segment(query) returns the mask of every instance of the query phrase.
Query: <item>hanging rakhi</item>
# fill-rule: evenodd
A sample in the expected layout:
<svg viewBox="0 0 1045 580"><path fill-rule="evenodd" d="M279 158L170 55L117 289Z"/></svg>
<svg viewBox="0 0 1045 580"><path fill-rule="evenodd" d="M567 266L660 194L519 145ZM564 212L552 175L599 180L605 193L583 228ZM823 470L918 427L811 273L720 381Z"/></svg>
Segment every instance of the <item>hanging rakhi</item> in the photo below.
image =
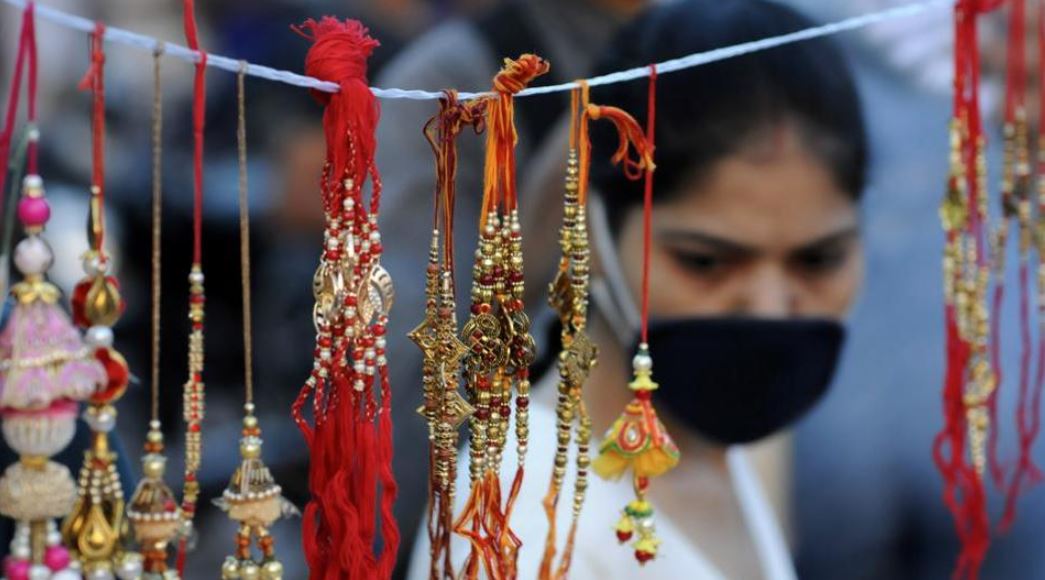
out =
<svg viewBox="0 0 1045 580"><path fill-rule="evenodd" d="M108 273L112 263L103 248L105 230L104 219L104 57L103 46L104 26L99 23L91 36L91 66L79 87L92 92L92 146L93 168L88 225L89 250L82 256L86 277L76 286L72 298L73 322L86 330L87 342L94 356L107 372L107 384L91 396L83 416L92 433L90 446L86 451L79 478L79 498L62 526L63 538L87 575L101 576L119 574L121 578L134 578L141 574L141 555L123 550L124 518L124 496L116 466L116 455L110 450L108 435L115 427L117 413L113 405L124 393L128 385L129 371L123 356L113 348L113 326L125 310L116 279Z"/></svg>
<svg viewBox="0 0 1045 580"><path fill-rule="evenodd" d="M283 580L283 565L275 556L274 540L269 532L269 526L284 515L298 515L297 509L282 496L280 487L263 461L261 430L256 416L253 393L252 328L251 320L249 212L247 181L245 104L244 87L246 63L242 63L237 79L238 128L237 133L239 173L239 197L243 318L245 403L242 435L239 446L241 460L222 496L214 501L238 524L235 554L227 558L222 567L221 575L223 579L246 578L268 580ZM253 560L251 549L255 541L261 553L261 562Z"/></svg>
<svg viewBox="0 0 1045 580"><path fill-rule="evenodd" d="M16 305L0 335L0 411L4 440L21 457L18 463L8 466L0 480L0 513L15 520L15 534L3 566L7 580L35 578L80 578L80 574L70 569L70 559L54 520L68 514L76 497L75 485L68 468L49 459L67 446L75 434L78 401L85 400L106 382L105 372L58 303L60 291L45 278L53 262L52 250L41 235L51 213L37 169L37 146L35 98L37 66L33 6L30 2L25 9L11 96L0 144L5 155L9 152L23 71L28 60L29 112L28 171L16 213L27 235L14 250L14 264L23 279L10 289ZM6 163L0 178L0 189L6 177Z"/></svg>
<svg viewBox="0 0 1045 580"><path fill-rule="evenodd" d="M160 386L161 258L162 194L162 101L160 66L162 50L162 46L154 52L154 97L152 113L152 161L153 165L152 218L152 276L151 405L151 416L142 459L143 476L130 500L127 512L136 539L141 547L145 578L177 578L177 574L167 568L168 547L182 525L182 514L174 494L164 480L166 461L159 411Z"/></svg>
<svg viewBox="0 0 1045 580"><path fill-rule="evenodd" d="M978 14L997 8L998 0L966 0L955 6L955 94L954 117L951 127L951 165L947 191L940 212L946 238L943 264L947 353L947 364L943 395L944 426L934 442L934 459L944 478L946 503L953 514L962 548L954 578L976 578L990 542L989 527L983 478L988 464L986 448L990 429L990 401L997 384L988 347L990 331L987 298L990 274L988 243L989 228L985 146L978 96L979 76L976 24Z"/></svg>
<svg viewBox="0 0 1045 580"><path fill-rule="evenodd" d="M620 136L620 146L611 161L621 164L627 176L632 179L641 178L646 168L652 168L652 151L639 125L629 114L618 108L590 104L587 82L579 81L581 86L573 91L571 102L571 126L560 242L562 254L557 275L549 288L549 303L559 316L562 346L558 358L559 375L556 410L556 451L548 491L543 502L549 525L539 576L543 579L568 577L580 514L588 485L589 451L591 424L583 398L583 385L596 362L598 350L586 333L589 294L590 256L586 209L591 148L588 132L589 121L606 118L613 122ZM555 565L558 500L566 473L571 440L576 440L575 476L571 523L559 564ZM633 147L636 158L628 157Z"/></svg>
<svg viewBox="0 0 1045 580"><path fill-rule="evenodd" d="M367 58L378 44L360 22L326 17L319 21L309 20L295 30L314 43L306 58L306 74L340 85L337 93L312 92L323 105L327 151L321 186L325 218L324 249L313 282L316 301L313 317L317 334L312 371L293 406L293 414L311 451L309 486L312 497L305 509L303 531L305 552L312 579L357 578L386 578L391 575L399 545L399 532L392 511L397 489L391 466L393 449L390 392L385 332L394 294L390 276L380 264L382 249L378 223L381 181L374 159L379 106L366 81ZM311 398L312 425L302 411ZM363 191L369 177L371 188L369 201Z"/></svg>
<svg viewBox="0 0 1045 580"><path fill-rule="evenodd" d="M524 306L522 239L516 193L514 148L516 140L514 121L514 95L536 77L549 71L548 63L535 55L525 54L516 60L505 59L505 64L494 80L494 95L487 98L487 133L484 186L479 245L474 268L470 318L462 330L462 338L468 349L464 362L466 386L474 411L470 421L470 494L465 508L454 523L454 531L469 540L471 549L464 571L469 578L477 576L481 566L489 578L512 578L516 576L518 550L521 543L509 527L512 511L522 483L528 437L529 367L535 356L535 348ZM517 443L518 466L506 498L502 498L500 467L510 422L513 394L515 399L515 432Z"/></svg>
<svg viewBox="0 0 1045 580"><path fill-rule="evenodd" d="M448 91L440 101L440 112L427 123L424 132L435 154L437 181L434 198L433 234L426 276L426 296L425 319L408 334L423 352L423 369L424 405L417 410L428 421L430 446L428 529L430 544L430 578L455 578L450 549L453 520L459 427L475 410L458 392L461 362L468 349L458 337L454 275L453 226L457 154L456 139L463 128L472 125L478 134L483 128L486 100L476 99L463 103L458 101L456 91Z"/></svg>
<svg viewBox="0 0 1045 580"><path fill-rule="evenodd" d="M197 52L199 59L195 66L193 93L193 230L193 257L189 277L189 311L190 329L188 341L188 377L183 388L183 417L186 424L184 482L181 510L183 521L177 555L176 565L178 574L183 577L187 552L194 535L193 522L199 495L199 484L197 478L202 456L202 426L205 411L204 360L204 276L202 266L203 155L205 114L205 78L207 55L199 47L193 0L184 0L183 8L186 40L189 48Z"/></svg>
<svg viewBox="0 0 1045 580"><path fill-rule="evenodd" d="M636 498L625 507L615 529L618 540L623 543L631 540L636 560L642 564L656 557L660 541L655 532L653 507L647 498L650 480L674 468L679 460L679 451L657 415L652 402L652 393L659 387L652 377L653 365L648 342L648 307L653 177L652 153L654 145L656 68L651 65L650 71L645 153L641 165L627 170L643 170L645 175L643 227L643 269L641 295L641 340L637 353L632 360L633 380L628 384L635 396L606 434L592 467L601 478L617 480L630 470ZM622 131L622 150L626 151L625 137L628 133ZM625 159L619 150L615 158Z"/></svg>

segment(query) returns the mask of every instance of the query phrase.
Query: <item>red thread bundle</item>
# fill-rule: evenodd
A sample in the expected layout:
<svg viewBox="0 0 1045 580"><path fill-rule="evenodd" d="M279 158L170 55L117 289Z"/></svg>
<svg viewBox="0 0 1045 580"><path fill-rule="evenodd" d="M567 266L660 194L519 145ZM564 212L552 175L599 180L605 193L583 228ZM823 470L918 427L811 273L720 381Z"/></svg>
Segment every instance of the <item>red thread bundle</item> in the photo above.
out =
<svg viewBox="0 0 1045 580"><path fill-rule="evenodd" d="M326 17L318 21L310 20L293 29L314 43L306 58L306 74L339 84L339 93L312 93L325 108L323 121L328 150L321 185L326 222L325 245L314 283L317 302L314 318L317 334L313 371L294 404L293 415L309 446L311 458L309 485L312 497L304 510L303 545L312 579L389 578L399 546L399 533L392 511L397 489L391 466L393 452L390 390L385 350L387 312L392 300L390 281L378 262L382 251L377 224L381 183L374 159L379 107L366 81L367 59L378 44L360 22ZM304 418L304 407L311 397L312 425ZM372 189L368 204L364 198L363 186L369 177Z"/></svg>

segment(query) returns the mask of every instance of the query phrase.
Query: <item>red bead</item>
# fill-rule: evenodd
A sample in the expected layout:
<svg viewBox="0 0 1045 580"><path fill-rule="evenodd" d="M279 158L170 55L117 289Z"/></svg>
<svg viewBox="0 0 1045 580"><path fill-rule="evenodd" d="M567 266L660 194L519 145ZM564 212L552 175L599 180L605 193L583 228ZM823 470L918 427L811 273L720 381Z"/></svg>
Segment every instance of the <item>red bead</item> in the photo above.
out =
<svg viewBox="0 0 1045 580"><path fill-rule="evenodd" d="M529 397L518 397L516 403L520 409L524 409L528 408L529 404Z"/></svg>
<svg viewBox="0 0 1045 580"><path fill-rule="evenodd" d="M635 550L635 557L640 564L644 564L653 559L655 555L649 552L641 550Z"/></svg>
<svg viewBox="0 0 1045 580"><path fill-rule="evenodd" d="M620 543L625 543L631 539L633 535L632 531L618 530L617 529L616 534L617 538Z"/></svg>

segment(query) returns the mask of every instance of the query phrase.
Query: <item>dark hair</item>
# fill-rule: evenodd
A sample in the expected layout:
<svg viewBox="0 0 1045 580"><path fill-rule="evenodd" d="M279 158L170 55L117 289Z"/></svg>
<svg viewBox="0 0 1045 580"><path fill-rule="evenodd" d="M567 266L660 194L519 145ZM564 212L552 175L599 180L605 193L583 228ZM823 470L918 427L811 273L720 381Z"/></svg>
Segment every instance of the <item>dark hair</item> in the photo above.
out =
<svg viewBox="0 0 1045 580"><path fill-rule="evenodd" d="M820 38L778 47L659 76L657 82L655 202L674 198L685 184L711 168L718 161L743 149L751 139L786 122L796 128L804 147L824 163L841 189L858 201L865 185L867 158L866 136L860 103L852 77L838 47L830 39ZM649 9L620 31L598 69L600 74L637 67L686 55L801 30L815 24L792 9L766 0L681 0ZM617 145L616 136L603 122L592 125L593 157L592 182L602 195L615 230L627 210L641 202L642 183L629 180L606 160ZM621 107L645 125L647 106L647 82L639 80L593 88L593 102Z"/></svg>

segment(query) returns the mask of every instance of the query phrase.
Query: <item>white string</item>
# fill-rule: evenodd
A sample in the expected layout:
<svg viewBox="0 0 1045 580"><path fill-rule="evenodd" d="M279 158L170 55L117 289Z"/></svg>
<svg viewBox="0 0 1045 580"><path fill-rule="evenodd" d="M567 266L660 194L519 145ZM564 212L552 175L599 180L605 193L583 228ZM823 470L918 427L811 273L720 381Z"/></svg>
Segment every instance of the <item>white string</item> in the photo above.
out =
<svg viewBox="0 0 1045 580"><path fill-rule="evenodd" d="M784 45L862 28L890 20L911 17L933 8L952 6L958 0L923 0L786 34L688 55L656 64L657 74L665 74L728 59ZM191 62L199 62L199 53L186 47L115 27L105 27L104 40L152 51L162 45L165 55ZM246 64L247 75L296 86L327 92L338 92L338 84L257 64ZM37 4L35 10L38 17L64 27L89 33L96 29L93 21L52 8ZM372 92L378 97L388 99L434 100L442 97L444 93L422 90L371 87ZM613 84L645 77L650 74L649 67L644 66L587 79L589 86ZM238 74L242 66L242 60L207 53L207 65ZM517 97L567 91L579 86L576 81L561 84L528 88L518 93ZM489 94L484 92L460 92L459 99L470 99ZM20 8L25 8L26 0L1 0L7 4Z"/></svg>

